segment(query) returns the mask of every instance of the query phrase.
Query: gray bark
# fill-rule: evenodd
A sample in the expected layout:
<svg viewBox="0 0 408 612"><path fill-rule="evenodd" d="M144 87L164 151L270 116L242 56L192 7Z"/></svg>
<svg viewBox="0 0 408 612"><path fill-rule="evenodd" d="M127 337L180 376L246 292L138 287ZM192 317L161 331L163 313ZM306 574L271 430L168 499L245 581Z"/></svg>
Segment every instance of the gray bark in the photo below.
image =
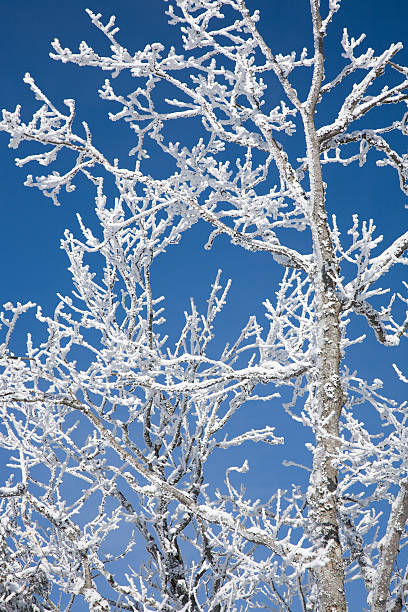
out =
<svg viewBox="0 0 408 612"><path fill-rule="evenodd" d="M335 270L336 260L328 226L320 158L321 150L313 119L321 85L324 75L324 54L321 27L322 23L319 11L319 0L310 0L313 23L315 60L312 84L307 101L304 105L302 115L305 132L310 181L310 193L311 203L310 218L315 266L313 275L316 303L317 360L315 382L311 402L316 422L315 426L316 446L308 495L310 514L317 541L326 551L326 562L315 573L317 584L319 612L345 612L347 608L344 589L343 555L339 535L337 503L337 489L338 479L337 470L332 461L338 451L339 420L344 401L339 370L341 358L339 316L341 306L336 294L331 272Z"/></svg>

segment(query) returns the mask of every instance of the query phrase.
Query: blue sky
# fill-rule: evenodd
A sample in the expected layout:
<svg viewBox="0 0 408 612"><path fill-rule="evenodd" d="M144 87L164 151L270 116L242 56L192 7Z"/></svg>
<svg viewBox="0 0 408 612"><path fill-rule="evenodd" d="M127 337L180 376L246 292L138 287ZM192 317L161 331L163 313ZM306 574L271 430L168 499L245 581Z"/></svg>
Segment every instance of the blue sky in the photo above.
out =
<svg viewBox="0 0 408 612"><path fill-rule="evenodd" d="M84 9L88 7L108 17L114 11L121 31L119 41L130 50L135 51L154 41L171 44L177 31L168 25L164 10L167 4L161 0L118 0L114 3L106 0L22 0L15 2L0 0L2 31L0 46L1 107L12 110L19 102L27 119L35 106L30 92L21 79L28 71L52 100L61 105L64 98L76 98L79 118L89 123L98 144L111 158L125 154L132 145L132 134L125 125L111 124L105 116L107 106L96 96L106 74L54 62L48 56L51 40L58 36L63 46L75 48L82 39L103 53L108 52L104 38L92 25ZM13 162L13 151L7 148L7 137L0 135L1 224L0 229L0 302L33 300L51 312L57 301L56 292L70 293L71 286L64 253L59 248L59 241L67 227L77 232L76 212L80 211L87 221L92 219L93 194L83 182L74 193L63 196L61 207L57 208L37 191L23 186L26 173L40 173L37 167L17 169ZM252 312L262 317L261 302L276 291L281 269L265 255L249 254L221 239L210 253L203 249L208 231L199 224L156 266L153 283L157 294L165 295L168 305L169 333L180 326L191 295L203 306L218 268L223 268L223 278L233 278L229 305L220 319L218 330L221 338L234 337ZM328 211L337 213L341 227L348 228L353 212L358 212L361 218L373 217L386 245L407 226L408 212L404 196L400 193L395 172L387 168L379 170L371 160L364 168L326 169ZM407 47L399 56L399 62L408 64L407 4L405 0L343 0L342 8L330 30L331 36L327 43L330 60L329 77L339 66L340 49L338 42L344 26L355 38L362 32L367 33L367 44L379 52L392 42L402 41ZM306 0L249 0L248 7L261 9L261 31L273 50L284 53L310 45L310 24ZM402 366L408 362L407 341L397 354L381 348L370 338L365 347L359 345L351 354L351 360L365 375L382 377L395 394L401 398L405 390L395 380L390 363L395 360ZM272 468L269 448L256 447L255 472L251 485L254 489L266 487L265 483L283 486L288 475L273 458ZM300 445L301 432L293 433L293 447ZM367 331L362 320L356 320L356 330ZM264 420L263 412L242 417ZM319 122L328 117L332 109L327 105ZM285 427L285 417L274 415L277 420ZM393 277L397 283L404 277L396 272ZM293 457L291 448L284 456Z"/></svg>
<svg viewBox="0 0 408 612"><path fill-rule="evenodd" d="M107 16L112 13L112 3L106 1L78 0L74 2L45 0L10 2L2 1L1 6L2 25L0 74L2 86L1 108L13 109L18 102L26 109L26 119L34 107L32 95L22 80L25 72L29 72L53 100L61 103L64 98L72 97L77 100L78 118L88 120L101 147L115 155L126 152L132 145L132 134L125 126L111 123L105 118L106 104L99 100L96 92L106 76L90 69L81 69L52 61L48 56L51 40L57 36L64 46L76 47L81 40L86 40L100 50L107 51L102 34L92 27L84 9L88 7ZM57 248L65 226L74 229L76 225L75 213L79 209L83 215L90 207L85 188L65 197L61 208L55 208L35 190L23 187L25 174L39 172L35 167L20 169L13 165L13 151L8 150L6 137L2 136L3 145L0 149L2 220L0 231L2 298L32 299L51 304L62 284L69 283L64 256ZM391 239L394 224L404 223L407 215L402 197L398 192L395 177L390 169L378 170L371 164L361 171L353 167L333 174L328 192L330 210L340 209L348 224L353 212L360 211L362 215L373 216L385 237ZM403 41L406 36L406 3L402 0L389 0L386 10L383 2L343 0L343 7L330 31L333 35L329 47L339 55L337 42L345 24L354 36L366 31L368 43L380 51L388 42ZM306 0L279 2L272 0L250 0L249 7L262 9L261 29L273 50L289 51L310 44L310 31ZM177 32L168 25L164 10L166 3L161 0L140 1L120 0L113 7L121 30L120 41L133 51L152 41L170 42ZM242 274L246 270L255 273L254 284L265 287L265 266L253 266L245 253L241 261L238 249L231 249L232 271L236 264ZM200 266L205 269L215 263L219 267L219 255L200 253ZM177 263L187 266L186 275L194 264L191 259ZM333 54L333 73L339 59ZM345 176L347 180L346 198L343 190ZM400 58L408 56L405 49ZM228 273L224 262L221 267Z"/></svg>

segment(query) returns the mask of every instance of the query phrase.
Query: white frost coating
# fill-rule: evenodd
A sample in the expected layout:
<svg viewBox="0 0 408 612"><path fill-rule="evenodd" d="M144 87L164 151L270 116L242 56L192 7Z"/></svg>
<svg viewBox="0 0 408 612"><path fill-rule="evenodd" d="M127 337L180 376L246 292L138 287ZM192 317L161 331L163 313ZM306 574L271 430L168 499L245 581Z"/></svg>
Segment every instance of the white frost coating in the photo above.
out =
<svg viewBox="0 0 408 612"><path fill-rule="evenodd" d="M405 376L403 374L400 369L395 365L397 364L393 364L394 370L395 370L397 374L399 379L403 382L408 384L408 378Z"/></svg>
<svg viewBox="0 0 408 612"><path fill-rule="evenodd" d="M182 34L170 49L156 42L135 53L120 45L115 19L87 11L93 25L108 39L110 54L104 57L83 41L75 53L54 39L53 59L95 68L112 77L125 73L137 79L134 91L122 93L106 78L98 94L117 108L108 118L128 122L134 133L129 166L120 166L115 152L96 148L87 122L77 124L75 100L65 99L60 110L26 73L24 80L41 106L27 122L19 106L3 113L0 129L9 135L12 150L27 141L41 145L37 152L16 160L17 166L40 164L43 175L28 174L26 182L59 205L63 192L72 193L80 173L95 186L95 223L79 216L80 237L67 230L60 244L68 258L74 286L72 296L62 296L52 316L38 306L36 316L46 339L38 346L29 334L25 353L16 353L14 335L17 322L35 304L6 302L0 315L0 447L6 459L0 495L0 609L31 610L50 596L55 607L60 600L101 612L112 610L218 612L266 607L283 612L293 609L345 612L344 580L360 580L373 612L395 611L407 605L406 555L398 553L406 543L408 449L407 404L387 399L380 377L368 382L342 364L350 347L372 335L395 351L408 332L408 289L389 293L377 284L393 266L407 263L408 231L384 247L373 220L362 221L354 214L349 232L341 232L335 216L328 222L322 168L328 163L364 165L376 151L378 165L395 169L403 193L407 194L408 155L398 149L398 137L407 136L407 113L399 112L399 102L407 103L408 69L395 62L399 42L378 55L371 47L359 53L365 35L355 39L345 29L341 42L344 68L326 83L323 40L342 3L330 0L321 14L319 0L310 0L313 51L273 53L258 30L259 12L251 13L243 0L176 0L167 8L170 21ZM218 271L203 313L192 299L174 345L166 337L165 300L152 290L152 262L179 243L184 233L200 220L208 226L208 249L223 235L245 250L270 255L271 264L284 268L282 279L264 301L265 319L252 316L224 348L214 341L216 318L226 305L229 286ZM269 474L259 489L263 499L250 499L243 486L257 475L243 453L254 443L265 442L271 474L281 467L274 446L285 443L291 455L293 440L290 432L284 440L276 426L283 396L285 412L308 429L304 442L311 460L285 460L290 480L287 490L270 490ZM322 126L319 101L340 85L348 89L337 114ZM176 171L158 179L145 164L152 140ZM295 249L287 231L307 232L311 251L306 254ZM298 131L307 145L299 160L288 142ZM298 92L290 81L299 68L313 73ZM387 104L383 122L378 111L373 129L355 123ZM366 334L353 337L347 327L357 314ZM176 125L181 139L188 130L190 143L172 142L167 128ZM209 466L225 465L216 482L208 482ZM58 167L64 149L74 154L73 166ZM285 98L271 106L270 82ZM382 425L381 432L363 419L375 412ZM391 73L390 87L377 87L377 77ZM113 200L101 177L107 175L117 191ZM242 418L251 409L256 413L257 425ZM394 364L399 379L406 384L408 377Z"/></svg>

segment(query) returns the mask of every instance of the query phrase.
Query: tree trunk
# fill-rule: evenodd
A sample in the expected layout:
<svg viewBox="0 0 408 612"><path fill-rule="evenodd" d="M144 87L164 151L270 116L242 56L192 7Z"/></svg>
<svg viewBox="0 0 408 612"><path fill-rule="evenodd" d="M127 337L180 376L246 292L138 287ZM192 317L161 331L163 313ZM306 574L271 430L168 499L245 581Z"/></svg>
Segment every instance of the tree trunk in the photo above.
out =
<svg viewBox="0 0 408 612"><path fill-rule="evenodd" d="M337 513L337 469L331 460L337 456L339 437L339 419L344 401L340 380L339 370L341 357L340 344L341 339L339 322L340 304L335 291L335 285L331 274L336 268L336 260L328 226L320 160L320 148L313 120L310 116L304 113L304 120L310 177L311 205L310 213L315 267L312 273L316 303L316 326L317 356L315 380L309 399L315 423L316 446L308 494L309 510L317 543L326 550L326 561L315 573L318 589L318 612L342 612L347 610L344 591L344 572Z"/></svg>

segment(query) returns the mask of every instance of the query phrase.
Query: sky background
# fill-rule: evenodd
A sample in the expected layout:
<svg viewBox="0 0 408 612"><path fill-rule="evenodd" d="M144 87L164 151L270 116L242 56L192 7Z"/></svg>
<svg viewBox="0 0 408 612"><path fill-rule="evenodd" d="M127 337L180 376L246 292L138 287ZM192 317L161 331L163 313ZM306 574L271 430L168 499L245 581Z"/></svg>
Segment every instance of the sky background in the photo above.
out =
<svg viewBox="0 0 408 612"><path fill-rule="evenodd" d="M109 109L96 93L107 75L94 70L65 65L49 59L50 41L57 36L63 45L75 50L82 39L104 55L109 52L103 35L93 27L84 9L89 8L107 18L114 11L120 31L119 40L131 53L156 40L171 45L178 31L168 25L164 10L168 4L160 0L118 0L114 3L106 0L27 0L16 2L0 0L2 35L0 39L0 61L1 107L12 111L20 103L27 120L36 106L31 93L22 80L25 72L30 72L44 92L58 105L66 98L76 98L78 119L88 121L98 146L111 158L125 155L133 145L132 132L122 123L111 124L105 116ZM33 166L20 169L13 164L14 151L7 148L7 137L0 134L0 199L1 213L0 236L0 302L33 300L51 313L57 302L56 293L70 294L71 286L65 255L58 247L65 228L77 231L76 211L92 224L93 192L81 181L74 193L62 195L62 206L57 208L37 191L23 186L26 173L41 174L43 169ZM231 278L233 282L228 305L219 320L218 331L221 341L235 337L250 314L255 313L262 319L262 300L273 297L280 277L280 268L266 255L248 253L220 238L210 252L203 249L208 233L204 225L197 224L183 240L155 265L153 283L157 294L166 296L170 338L181 325L191 295L203 307L218 268L222 268L224 279ZM399 190L395 170L377 168L371 159L364 168L352 167L326 170L328 208L330 213L336 212L341 228L350 227L352 214L357 211L361 219L372 217L384 239L383 248L407 227L408 213L406 198ZM355 38L365 31L367 44L380 53L392 42L408 43L406 0L343 0L342 7L330 29L327 43L330 62L328 76L333 76L341 65L339 40L344 26ZM310 46L310 23L306 0L250 0L247 7L261 10L261 31L273 51L284 53ZM391 365L393 360L408 371L407 341L397 352L377 345L368 330L369 339L365 346L359 345L350 352L350 361L364 376L384 378L388 392L402 400L406 389L396 381ZM257 446L252 459L255 467L248 485L254 494L261 489L286 485L288 474L268 449ZM292 430L286 457L300 459L304 453L305 432ZM285 416L277 412L270 421L263 407L255 414L249 411L243 419L277 422L285 429ZM399 290L403 271L397 271L389 276ZM355 334L367 332L362 319L356 319ZM329 117L336 105L322 107L322 121ZM398 62L408 64L408 49L398 55ZM403 111L390 108L397 120ZM165 174L166 168L156 170Z"/></svg>

